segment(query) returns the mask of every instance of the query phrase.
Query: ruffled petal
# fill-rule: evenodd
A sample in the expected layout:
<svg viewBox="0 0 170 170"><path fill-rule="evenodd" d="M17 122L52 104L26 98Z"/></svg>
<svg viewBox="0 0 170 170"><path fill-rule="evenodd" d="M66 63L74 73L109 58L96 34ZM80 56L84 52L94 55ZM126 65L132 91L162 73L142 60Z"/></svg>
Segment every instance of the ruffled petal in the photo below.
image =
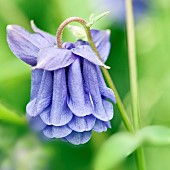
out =
<svg viewBox="0 0 170 170"><path fill-rule="evenodd" d="M101 57L103 62L105 63L106 59L107 60L110 50L111 45L110 44L110 30L100 31L101 30L96 30L92 29L91 32L93 39Z"/></svg>
<svg viewBox="0 0 170 170"><path fill-rule="evenodd" d="M89 96L84 90L83 82L81 70L80 61L78 58L76 61L69 66L68 73L68 83L69 97L67 101L69 107L72 112L77 116L83 116L90 115L92 112L92 106L90 101Z"/></svg>
<svg viewBox="0 0 170 170"><path fill-rule="evenodd" d="M89 141L91 137L92 134L91 131L83 132L79 133L81 132L75 132L73 131L72 133L65 137L67 141L75 145L83 144Z"/></svg>
<svg viewBox="0 0 170 170"><path fill-rule="evenodd" d="M110 88L104 87L100 87L100 92L103 97L109 99L113 102L116 103L116 99L114 94L112 90Z"/></svg>
<svg viewBox="0 0 170 170"><path fill-rule="evenodd" d="M36 33L38 33L48 41L52 46L56 45L56 37L44 31L43 31L36 26L33 20L31 22L31 26L32 30Z"/></svg>
<svg viewBox="0 0 170 170"><path fill-rule="evenodd" d="M53 95L50 111L48 112L43 112L40 116L44 122L48 125L61 126L66 124L71 120L73 115L69 108L68 109L67 102L67 91L66 82L65 69L63 68L54 71L53 89Z"/></svg>
<svg viewBox="0 0 170 170"><path fill-rule="evenodd" d="M74 116L70 122L68 124L69 127L73 130L77 132L89 131L92 130L93 127L95 123L96 118L92 115L87 115L89 116L80 117Z"/></svg>
<svg viewBox="0 0 170 170"><path fill-rule="evenodd" d="M101 66L102 66L108 69L109 68L111 67L106 66L97 56L94 52L89 45L82 45L80 46L76 46L75 48L71 49L72 53L81 57L93 63L94 64Z"/></svg>
<svg viewBox="0 0 170 170"><path fill-rule="evenodd" d="M57 69L65 67L69 65L74 62L77 58L76 56L72 54L70 50L64 49L60 49L55 46L56 47L51 47L45 48L39 51L38 56L38 60L37 64L35 68L47 70L57 70Z"/></svg>
<svg viewBox="0 0 170 170"><path fill-rule="evenodd" d="M59 127L55 126L47 126L43 131L43 133L46 137L51 138L62 138L70 134L72 131L67 125L63 126L57 126Z"/></svg>
<svg viewBox="0 0 170 170"><path fill-rule="evenodd" d="M43 74L40 87L39 88L37 96L35 99L29 102L26 108L27 113L31 116L36 116L46 109L51 103L52 97L53 78L53 76L52 72L48 71L44 71Z"/></svg>
<svg viewBox="0 0 170 170"><path fill-rule="evenodd" d="M32 100L37 96L39 88L40 88L42 77L44 71L39 69L35 70L32 70L31 81L31 100Z"/></svg>
<svg viewBox="0 0 170 170"><path fill-rule="evenodd" d="M33 66L36 65L37 61L37 55L38 51L42 48L48 47L49 46L49 42L39 34L31 34L21 27L16 25L8 25L7 28L7 40L10 48L15 55L23 61L28 64Z"/></svg>
<svg viewBox="0 0 170 170"><path fill-rule="evenodd" d="M83 74L86 86L88 91L89 91L89 95L91 96L91 100L94 108L94 110L92 114L97 118L103 121L107 121L112 119L113 115L113 109L111 113L111 105L112 105L109 101L108 103L104 100L102 99L99 87L98 80L97 70L95 65L86 60L84 60L83 65ZM109 108L108 110L103 106L107 105Z"/></svg>
<svg viewBox="0 0 170 170"><path fill-rule="evenodd" d="M109 118L108 120L111 120L113 117L114 112L113 108L113 104L109 101L105 100L107 99L102 99L103 106L105 111ZM104 119L104 121L105 121L105 120ZM106 119L106 121L107 121L107 120Z"/></svg>
<svg viewBox="0 0 170 170"><path fill-rule="evenodd" d="M96 67L98 76L98 80L100 92L103 97L109 99L113 102L116 103L116 99L114 93L111 89L107 87L105 82L101 71L99 67L97 65Z"/></svg>
<svg viewBox="0 0 170 170"><path fill-rule="evenodd" d="M107 131L108 128L111 128L110 121L105 122L98 119L97 119L93 128L93 130L99 133L106 131Z"/></svg>

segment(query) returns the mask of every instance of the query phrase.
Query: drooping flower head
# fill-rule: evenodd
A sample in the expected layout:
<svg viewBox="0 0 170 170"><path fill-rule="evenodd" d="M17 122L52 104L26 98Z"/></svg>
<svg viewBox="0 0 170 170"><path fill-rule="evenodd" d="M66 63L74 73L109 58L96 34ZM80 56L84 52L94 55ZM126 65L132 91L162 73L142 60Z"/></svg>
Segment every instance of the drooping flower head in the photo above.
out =
<svg viewBox="0 0 170 170"><path fill-rule="evenodd" d="M75 43L68 43L70 42L63 43L63 49L58 49L56 42L55 37L39 29L31 22L32 29L36 33L30 33L21 27L16 25L11 25L7 27L7 40L10 48L17 57L32 67L31 99L30 100L26 107L27 118L31 126L48 138L60 138L76 145L86 143L91 137L92 131L101 132L105 131L111 127L110 122L113 116L113 106L111 102L115 102L115 97L113 91L107 87L104 80L99 66L106 66L102 63L107 59L110 49L110 44L109 40L110 32L106 31L91 30L91 33L96 46L102 58L103 62L101 62L91 48L88 42L79 40Z"/></svg>

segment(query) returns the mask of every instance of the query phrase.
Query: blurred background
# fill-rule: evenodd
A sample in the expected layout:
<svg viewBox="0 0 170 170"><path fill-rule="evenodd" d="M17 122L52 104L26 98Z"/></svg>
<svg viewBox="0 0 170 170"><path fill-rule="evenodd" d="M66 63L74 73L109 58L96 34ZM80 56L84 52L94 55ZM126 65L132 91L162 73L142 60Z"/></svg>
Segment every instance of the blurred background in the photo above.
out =
<svg viewBox="0 0 170 170"><path fill-rule="evenodd" d="M12 114L25 115L25 107L29 100L30 92L30 68L14 56L7 45L6 36L6 26L9 24L15 24L20 25L30 31L30 20L32 19L38 27L54 35L60 23L65 19L71 16L78 16L88 20L91 13L98 14L108 10L112 13L93 26L93 28L100 29L111 29L111 50L107 65L111 66L110 73L129 114L131 113L129 93L129 82L128 63L125 22L125 13L124 0L95 0L91 1L75 0L70 1L62 0L0 0L0 170L92 170L94 159L103 142L107 140L109 136L124 130L118 109L114 106L115 115L112 121L112 129L100 134L94 133L91 140L86 145L76 146L58 140L50 141L42 141L26 126L8 122L1 120L2 115L8 112ZM170 126L170 30L170 0L133 0L134 7L137 54L138 76L140 96L142 127L150 124ZM166 170L170 169L170 164L169 160L170 154L170 147L148 147L144 149L146 157L146 164L149 170L158 170L162 169ZM136 170L134 155L132 155L115 169L118 170ZM64 34L64 41L75 41L66 28Z"/></svg>

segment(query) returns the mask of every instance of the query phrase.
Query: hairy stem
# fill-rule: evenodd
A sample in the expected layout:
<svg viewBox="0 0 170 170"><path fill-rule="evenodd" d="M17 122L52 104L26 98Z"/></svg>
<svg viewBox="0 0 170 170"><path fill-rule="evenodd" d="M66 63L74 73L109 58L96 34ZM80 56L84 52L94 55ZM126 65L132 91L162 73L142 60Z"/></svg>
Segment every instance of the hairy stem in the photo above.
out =
<svg viewBox="0 0 170 170"><path fill-rule="evenodd" d="M90 30L90 28L84 20L78 17L72 17L67 19L59 26L59 27L56 34L57 40L57 42L58 48L62 48L62 33L64 29L69 23L73 22L77 22L81 24L85 30L87 37L89 43L92 49L96 54L99 59L103 62L97 49L93 40ZM117 91L109 73L107 69L103 67L102 66L102 70L108 84L110 88L114 91L116 98L117 105L121 115L123 121L128 131L133 131L133 127L125 110L122 102Z"/></svg>

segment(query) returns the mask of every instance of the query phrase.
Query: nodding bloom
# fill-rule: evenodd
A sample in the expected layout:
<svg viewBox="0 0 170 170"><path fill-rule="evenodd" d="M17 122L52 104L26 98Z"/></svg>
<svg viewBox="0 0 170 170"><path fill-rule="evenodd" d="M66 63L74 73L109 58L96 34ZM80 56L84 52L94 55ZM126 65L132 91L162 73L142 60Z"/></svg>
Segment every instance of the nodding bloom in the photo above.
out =
<svg viewBox="0 0 170 170"><path fill-rule="evenodd" d="M115 102L115 97L113 91L106 86L104 79L99 66L105 66L97 57L91 48L88 42L79 40L75 43L68 43L70 42L63 43L63 48L59 49L56 44L55 37L41 30L35 26L33 22L31 22L32 29L36 33L30 33L21 27L16 25L9 25L7 28L7 40L10 48L17 57L32 67L31 99L30 100L26 107L27 118L31 126L46 137L49 138L60 138L76 145L83 144L90 140L93 131L100 132L106 131L107 129L111 127L110 122L113 116L113 106L111 102ZM91 33L96 46L102 58L103 62L105 62L108 56L110 49L110 44L109 40L110 32L106 31L91 30Z"/></svg>

